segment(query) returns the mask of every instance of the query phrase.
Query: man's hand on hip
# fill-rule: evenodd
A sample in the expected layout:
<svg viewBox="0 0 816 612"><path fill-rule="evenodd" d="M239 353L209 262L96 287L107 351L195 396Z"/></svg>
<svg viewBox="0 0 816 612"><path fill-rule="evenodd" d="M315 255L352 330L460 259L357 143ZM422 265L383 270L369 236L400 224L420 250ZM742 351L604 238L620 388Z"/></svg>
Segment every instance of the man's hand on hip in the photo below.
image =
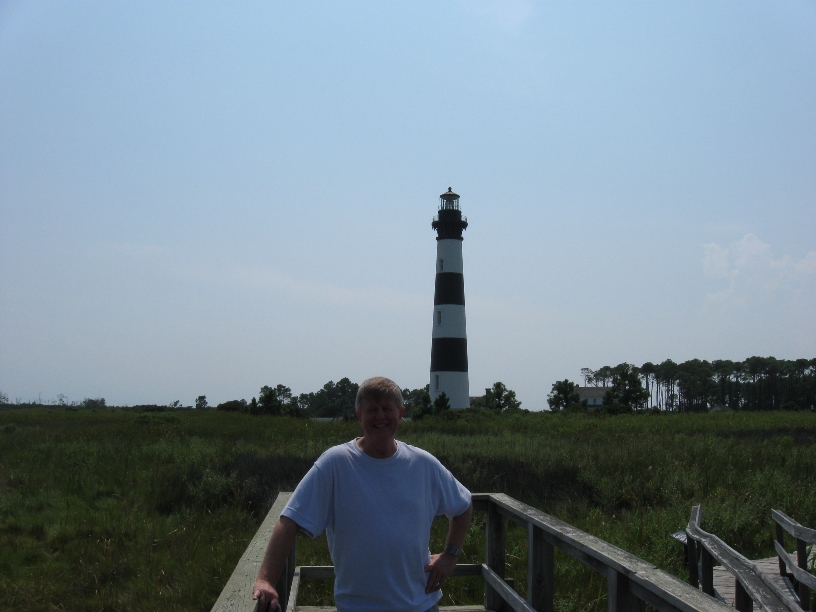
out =
<svg viewBox="0 0 816 612"><path fill-rule="evenodd" d="M452 573L458 561L457 557L448 553L435 554L431 556L430 564L425 567L425 572L429 574L426 585L425 592L429 593L440 590L445 581Z"/></svg>

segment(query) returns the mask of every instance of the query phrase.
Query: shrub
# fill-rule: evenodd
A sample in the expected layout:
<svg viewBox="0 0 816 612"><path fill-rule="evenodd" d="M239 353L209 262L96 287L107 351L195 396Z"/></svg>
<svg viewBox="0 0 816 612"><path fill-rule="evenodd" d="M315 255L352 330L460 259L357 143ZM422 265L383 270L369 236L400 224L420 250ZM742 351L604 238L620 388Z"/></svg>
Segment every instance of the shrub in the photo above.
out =
<svg viewBox="0 0 816 612"><path fill-rule="evenodd" d="M232 400L218 404L216 408L217 410L233 412L244 411L247 409L247 404L246 400L243 399L239 400Z"/></svg>

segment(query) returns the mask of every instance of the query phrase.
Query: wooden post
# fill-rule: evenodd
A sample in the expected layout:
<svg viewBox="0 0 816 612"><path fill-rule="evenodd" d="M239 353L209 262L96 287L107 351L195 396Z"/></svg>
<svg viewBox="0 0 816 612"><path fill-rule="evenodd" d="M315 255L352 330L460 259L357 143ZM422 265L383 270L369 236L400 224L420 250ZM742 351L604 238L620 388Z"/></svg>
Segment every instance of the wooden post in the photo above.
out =
<svg viewBox="0 0 816 612"><path fill-rule="evenodd" d="M642 603L639 599L632 595L629 589L629 577L617 571L610 567L607 571L607 612L640 612L644 607Z"/></svg>
<svg viewBox="0 0 816 612"><path fill-rule="evenodd" d="M782 526L778 522L774 521L775 525L776 535L776 540L784 549L784 531ZM781 557L778 558L779 572L781 576L786 576L786 566L784 562Z"/></svg>
<svg viewBox="0 0 816 612"><path fill-rule="evenodd" d="M802 569L807 571L807 541L797 538L797 565ZM806 611L810 610L810 589L800 581L798 587L798 594L802 610Z"/></svg>
<svg viewBox="0 0 816 612"><path fill-rule="evenodd" d="M528 602L537 612L554 612L553 602L554 582L554 545L545 539L544 530L531 524L528 527L528 574L527 578Z"/></svg>
<svg viewBox="0 0 816 612"><path fill-rule="evenodd" d="M276 585L276 589L279 595L279 602L282 610L287 610L291 586L294 575L296 564L296 539L284 565L283 569Z"/></svg>
<svg viewBox="0 0 816 612"><path fill-rule="evenodd" d="M735 601L734 606L738 612L752 612L753 608L753 601L746 591L742 584L735 577Z"/></svg>
<svg viewBox="0 0 816 612"><path fill-rule="evenodd" d="M687 563L689 574L689 583L696 588L699 588L699 570L697 548L695 540L687 533L686 536L686 551Z"/></svg>
<svg viewBox="0 0 816 612"><path fill-rule="evenodd" d="M701 544L700 546L701 552L701 574L700 579L703 592L711 596L714 596L713 576L713 558L710 552Z"/></svg>
<svg viewBox="0 0 816 612"><path fill-rule="evenodd" d="M486 526L486 565L496 573L500 578L504 579L505 571L505 519L500 513L498 507L492 501L488 501L488 506ZM504 601L494 588L485 582L484 605L486 610L500 612L504 606Z"/></svg>

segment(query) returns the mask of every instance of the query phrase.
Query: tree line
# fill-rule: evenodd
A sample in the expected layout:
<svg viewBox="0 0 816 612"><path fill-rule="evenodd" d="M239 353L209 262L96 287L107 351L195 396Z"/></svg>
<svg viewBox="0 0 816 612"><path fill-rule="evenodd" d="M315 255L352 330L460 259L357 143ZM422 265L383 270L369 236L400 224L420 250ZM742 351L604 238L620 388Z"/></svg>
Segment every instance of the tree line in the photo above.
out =
<svg viewBox="0 0 816 612"><path fill-rule="evenodd" d="M253 397L249 403L244 399L223 402L214 407L218 410L242 412L260 415L328 418L353 417L355 399L359 385L345 377L336 382L330 380L318 391L296 395L292 393L291 388L280 383L274 387L262 386L257 397ZM195 407L199 409L209 407L206 396L196 398Z"/></svg>
<svg viewBox="0 0 816 612"><path fill-rule="evenodd" d="M261 387L258 396L248 401L244 399L226 401L214 407L219 410L241 412L259 415L354 419L355 401L359 385L343 377L338 382L328 381L319 391L294 395L289 387L282 384ZM448 397L444 392L432 402L428 384L424 387L415 389L404 388L402 394L406 409L406 416L414 420L420 420L428 416L446 415L450 418L457 418L462 411L451 411ZM507 413L521 411L521 402L517 400L515 392L509 389L502 382L496 382L491 388L487 389L484 396L476 398L468 410L488 410L494 413ZM196 399L195 408L201 409L210 407L204 394Z"/></svg>
<svg viewBox="0 0 816 612"><path fill-rule="evenodd" d="M248 401L244 399L233 399L211 406L205 395L198 396L193 404L195 409L214 409L231 412L242 412L255 415L286 416L305 418L337 418L354 419L355 401L359 385L345 377L336 382L330 381L317 391L295 395L289 386L278 384L273 387L265 385L261 387L257 396ZM406 416L416 421L429 416L445 415L449 418L459 418L461 410L451 411L448 397L444 392L432 402L428 385L415 389L401 389L406 409ZM480 397L474 398L469 410L486 410L496 414L523 411L514 391L509 389L501 382L497 382ZM86 398L80 402L71 402L61 394L50 405L74 409L78 407L98 409L115 407L107 405L105 398ZM141 411L159 411L184 408L180 401L176 400L166 405L134 405L129 409ZM45 406L40 402L21 403L18 399L17 406ZM8 396L0 391L0 404L8 404Z"/></svg>
<svg viewBox="0 0 816 612"><path fill-rule="evenodd" d="M646 408L676 412L702 412L714 409L728 409L736 411L813 410L816 405L816 359L787 360L754 356L742 361L693 359L678 364L668 359L658 365L648 361L639 367L626 363L615 366L604 366L596 370L582 368L581 373L585 386L608 387L603 400L604 406L633 410L642 410ZM554 383L547 400L552 410L582 410L575 383L565 380Z"/></svg>

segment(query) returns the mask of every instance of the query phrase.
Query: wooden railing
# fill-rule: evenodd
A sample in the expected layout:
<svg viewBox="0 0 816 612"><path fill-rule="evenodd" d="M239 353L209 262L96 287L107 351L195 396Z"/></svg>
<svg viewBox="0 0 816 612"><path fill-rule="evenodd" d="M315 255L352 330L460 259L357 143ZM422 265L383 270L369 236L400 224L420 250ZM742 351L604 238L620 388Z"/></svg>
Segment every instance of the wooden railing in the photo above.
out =
<svg viewBox="0 0 816 612"><path fill-rule="evenodd" d="M771 514L772 518L776 524L776 535L775 548L779 557L779 573L784 576L790 574L798 583L798 597L802 610L810 610L810 590L816 590L816 577L808 572L808 544L816 546L816 530L805 527L801 525L782 512L772 509ZM796 539L797 563L795 563L784 546L784 534L785 530ZM790 573L786 571L786 567L790 569Z"/></svg>
<svg viewBox="0 0 816 612"><path fill-rule="evenodd" d="M693 507L686 531L687 559L691 585L701 588L706 593L714 597L714 564L715 560L734 576L735 588L734 607L741 612L752 612L754 605L767 612L798 612L809 609L810 588L816 588L816 579L807 572L805 542L814 542L815 531L803 527L779 511L772 510L772 516L777 523L777 551L780 556L780 575L786 575L785 565L791 568L800 585L799 600L795 599L787 589L783 588L756 564L729 546L719 538L701 529L702 507L698 505ZM799 567L795 567L792 560L783 547L783 528L803 543L797 547L803 552L799 555Z"/></svg>
<svg viewBox="0 0 816 612"><path fill-rule="evenodd" d="M554 548L558 549L604 576L607 583L607 612L642 612L646 603L661 612L726 612L730 609L719 601L651 564L613 545L503 494L473 494L474 511L486 513L485 563L476 564L458 564L454 576L480 576L484 582L484 609L490 611L514 610L518 612L554 612L553 600L555 559ZM253 612L255 606L251 598L251 591L270 533L291 493L281 493L238 564L214 607L213 612ZM521 597L505 579L505 548L507 521L511 521L528 530L527 599ZM294 612L301 580L334 577L332 566L296 566L294 549L278 586L284 610Z"/></svg>

